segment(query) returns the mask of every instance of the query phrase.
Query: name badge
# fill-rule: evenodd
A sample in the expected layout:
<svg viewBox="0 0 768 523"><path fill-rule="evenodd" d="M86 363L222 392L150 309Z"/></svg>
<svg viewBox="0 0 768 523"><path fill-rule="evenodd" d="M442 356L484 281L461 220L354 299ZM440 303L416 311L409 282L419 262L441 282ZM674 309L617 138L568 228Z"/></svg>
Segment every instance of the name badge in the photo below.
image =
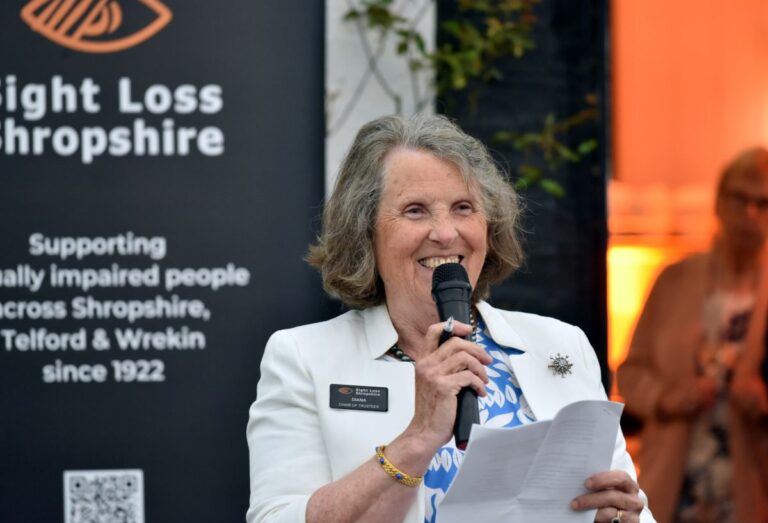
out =
<svg viewBox="0 0 768 523"><path fill-rule="evenodd" d="M337 409L378 411L388 412L388 389L385 387L378 387L354 385L330 384L330 408Z"/></svg>

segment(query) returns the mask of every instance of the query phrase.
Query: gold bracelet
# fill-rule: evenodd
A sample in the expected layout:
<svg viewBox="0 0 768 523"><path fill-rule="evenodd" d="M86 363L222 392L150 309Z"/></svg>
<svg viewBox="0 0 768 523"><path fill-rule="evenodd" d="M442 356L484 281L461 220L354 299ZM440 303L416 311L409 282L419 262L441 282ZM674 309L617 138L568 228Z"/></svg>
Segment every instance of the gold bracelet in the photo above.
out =
<svg viewBox="0 0 768 523"><path fill-rule="evenodd" d="M396 467L385 457L384 453L385 446L379 446L375 448L378 463L388 475L400 483L407 486L412 487L419 486L424 478L421 476L412 476L400 470Z"/></svg>

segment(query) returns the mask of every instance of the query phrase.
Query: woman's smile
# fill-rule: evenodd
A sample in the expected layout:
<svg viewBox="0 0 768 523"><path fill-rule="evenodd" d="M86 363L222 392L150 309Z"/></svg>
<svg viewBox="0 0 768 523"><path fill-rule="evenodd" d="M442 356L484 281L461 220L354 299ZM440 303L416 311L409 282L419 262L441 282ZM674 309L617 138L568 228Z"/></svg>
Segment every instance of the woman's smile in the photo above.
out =
<svg viewBox="0 0 768 523"><path fill-rule="evenodd" d="M463 258L462 256L456 255L457 256L439 257L435 257L425 258L418 261L423 266L427 268L433 269L443 264L448 263L460 263Z"/></svg>

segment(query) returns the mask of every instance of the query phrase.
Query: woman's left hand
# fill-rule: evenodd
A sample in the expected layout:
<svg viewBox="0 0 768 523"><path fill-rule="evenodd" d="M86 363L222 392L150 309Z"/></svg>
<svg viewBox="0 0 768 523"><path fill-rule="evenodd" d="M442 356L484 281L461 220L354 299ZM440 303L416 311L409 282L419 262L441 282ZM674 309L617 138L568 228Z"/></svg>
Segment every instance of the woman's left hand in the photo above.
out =
<svg viewBox="0 0 768 523"><path fill-rule="evenodd" d="M590 492L574 499L571 504L572 509L582 511L597 508L595 522L604 522L621 521L621 523L635 523L640 521L640 514L645 505L639 496L639 486L625 471L617 470L596 473L585 481L585 486Z"/></svg>
<svg viewBox="0 0 768 523"><path fill-rule="evenodd" d="M730 388L729 394L731 402L745 414L749 418L756 421L768 415L768 391L762 377L756 373L738 372L734 373Z"/></svg>

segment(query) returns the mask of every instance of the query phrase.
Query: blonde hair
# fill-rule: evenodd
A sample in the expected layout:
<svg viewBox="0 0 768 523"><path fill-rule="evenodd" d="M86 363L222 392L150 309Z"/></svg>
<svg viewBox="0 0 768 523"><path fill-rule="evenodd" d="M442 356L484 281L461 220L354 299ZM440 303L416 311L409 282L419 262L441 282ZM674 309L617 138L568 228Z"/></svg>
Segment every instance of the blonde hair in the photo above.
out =
<svg viewBox="0 0 768 523"><path fill-rule="evenodd" d="M373 120L361 128L343 162L332 194L326 203L323 215L321 232L314 244L310 245L306 261L321 272L324 290L353 308L366 308L383 303L385 299L383 284L376 269L373 242L373 237L382 185L383 165L388 153L397 148L425 151L456 166L468 184L471 180L479 189L488 224L488 252L474 292L474 299L487 299L492 285L505 279L522 263L523 255L518 235L519 198L482 144L462 131L444 116L419 114L411 117L389 116Z"/></svg>

